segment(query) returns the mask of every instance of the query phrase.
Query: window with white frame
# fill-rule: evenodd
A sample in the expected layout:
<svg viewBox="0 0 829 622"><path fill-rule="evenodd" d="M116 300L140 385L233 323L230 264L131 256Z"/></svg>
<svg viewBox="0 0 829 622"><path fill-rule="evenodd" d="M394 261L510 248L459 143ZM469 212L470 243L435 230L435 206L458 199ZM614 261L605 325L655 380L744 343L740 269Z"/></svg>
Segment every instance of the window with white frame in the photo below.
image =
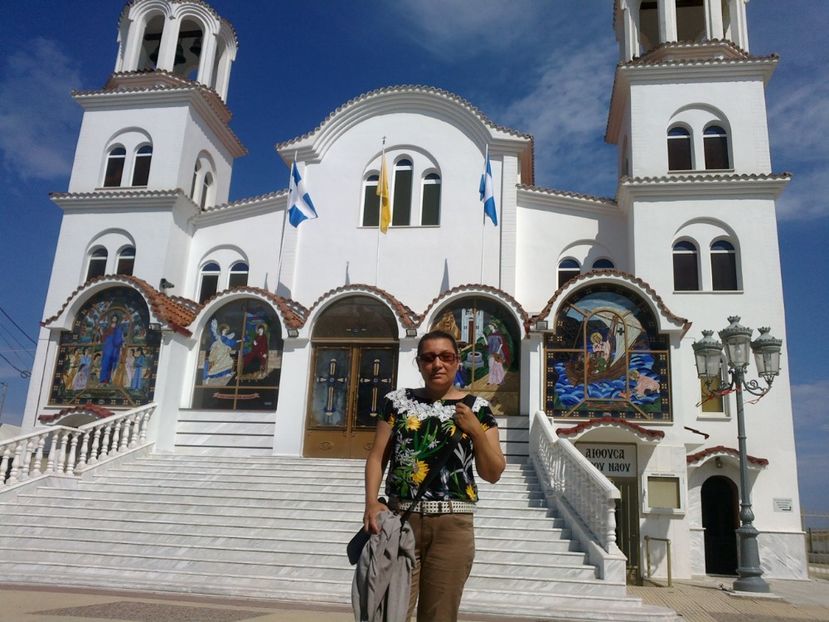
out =
<svg viewBox="0 0 829 622"><path fill-rule="evenodd" d="M240 261L233 264L230 269L229 275L228 286L229 288L246 286L248 283L249 267L247 263Z"/></svg>
<svg viewBox="0 0 829 622"><path fill-rule="evenodd" d="M736 251L732 243L726 240L716 240L711 245L711 255L712 287L716 291L738 290L736 256Z"/></svg>
<svg viewBox="0 0 829 622"><path fill-rule="evenodd" d="M367 176L363 183L363 201L362 226L369 227L375 227L379 226L379 197L377 194L377 190L379 183L379 174L372 173Z"/></svg>
<svg viewBox="0 0 829 622"><path fill-rule="evenodd" d="M121 187L123 174L126 158L126 149L122 146L118 145L111 148L107 155L104 177L103 187Z"/></svg>
<svg viewBox="0 0 829 622"><path fill-rule="evenodd" d="M107 249L102 247L97 247L90 252L88 261L86 281L95 277L104 275L106 272L108 253Z"/></svg>
<svg viewBox="0 0 829 622"><path fill-rule="evenodd" d="M146 186L148 182L151 162L154 148L150 145L142 145L136 152L133 167L132 186Z"/></svg>
<svg viewBox="0 0 829 622"><path fill-rule="evenodd" d="M116 274L127 275L133 275L135 258L136 254L134 246L127 246L120 250L117 257L116 270Z"/></svg>
<svg viewBox="0 0 829 622"><path fill-rule="evenodd" d="M219 264L216 262L210 261L202 265L199 294L199 303L202 304L208 299L216 294L218 290L218 284L221 271Z"/></svg>
<svg viewBox="0 0 829 622"><path fill-rule="evenodd" d="M670 129L667 134L668 162L668 170L673 171L681 170L684 171L693 169L691 133L686 127L677 126Z"/></svg>
<svg viewBox="0 0 829 622"><path fill-rule="evenodd" d="M202 185L201 194L199 205L203 210L208 205L208 201L212 201L212 196L213 178L212 174L208 172L204 176Z"/></svg>
<svg viewBox="0 0 829 622"><path fill-rule="evenodd" d="M673 245L673 265L674 291L698 291L700 288L698 252L697 246L692 242L687 240L680 240Z"/></svg>
<svg viewBox="0 0 829 622"><path fill-rule="evenodd" d="M567 258L560 261L558 267L558 287L561 287L572 279L580 275L581 269L579 262L571 258Z"/></svg>
<svg viewBox="0 0 829 622"><path fill-rule="evenodd" d="M423 179L422 185L421 206L421 225L440 225L440 219L441 177L436 173L429 173Z"/></svg>
<svg viewBox="0 0 829 622"><path fill-rule="evenodd" d="M704 130L703 137L705 164L705 170L726 170L731 168L728 143L728 136L726 131L719 125L711 125Z"/></svg>
<svg viewBox="0 0 829 622"><path fill-rule="evenodd" d="M413 177L413 165L411 160L403 158L397 161L394 166L394 179L392 205L392 220L391 224L394 226L406 226L411 224L412 185Z"/></svg>

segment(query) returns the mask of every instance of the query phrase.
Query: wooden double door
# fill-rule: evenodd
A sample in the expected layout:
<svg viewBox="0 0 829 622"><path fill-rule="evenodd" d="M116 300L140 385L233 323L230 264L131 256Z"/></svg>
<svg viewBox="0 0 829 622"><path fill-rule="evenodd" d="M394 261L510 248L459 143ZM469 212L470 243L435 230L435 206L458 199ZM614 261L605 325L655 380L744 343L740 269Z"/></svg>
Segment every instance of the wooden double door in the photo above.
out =
<svg viewBox="0 0 829 622"><path fill-rule="evenodd" d="M310 384L309 404L303 453L306 457L365 458L372 446L376 424L384 396L396 387L396 372L399 346L395 343L320 343L314 344Z"/></svg>

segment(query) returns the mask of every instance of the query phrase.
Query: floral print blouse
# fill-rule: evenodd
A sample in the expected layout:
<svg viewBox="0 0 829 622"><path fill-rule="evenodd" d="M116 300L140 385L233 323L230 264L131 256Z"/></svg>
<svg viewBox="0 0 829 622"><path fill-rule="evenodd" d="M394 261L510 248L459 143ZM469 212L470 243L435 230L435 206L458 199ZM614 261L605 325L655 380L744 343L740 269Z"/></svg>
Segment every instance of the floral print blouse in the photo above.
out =
<svg viewBox="0 0 829 622"><path fill-rule="evenodd" d="M389 472L386 478L386 495L403 499L412 499L418 494L418 487L428 475L430 467L455 431L454 415L456 404L463 400L441 400L436 402L417 396L412 389L398 389L386 395L381 416L392 428ZM452 500L476 502L478 495L473 473L473 442L464 434L438 477L433 479L423 497L426 500ZM476 396L471 408L485 430L497 426L488 401Z"/></svg>

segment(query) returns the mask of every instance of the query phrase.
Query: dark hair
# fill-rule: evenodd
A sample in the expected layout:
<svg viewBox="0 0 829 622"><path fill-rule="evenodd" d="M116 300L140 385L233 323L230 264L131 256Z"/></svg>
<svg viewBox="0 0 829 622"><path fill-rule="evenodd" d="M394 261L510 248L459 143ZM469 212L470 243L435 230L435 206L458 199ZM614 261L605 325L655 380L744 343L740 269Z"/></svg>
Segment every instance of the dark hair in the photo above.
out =
<svg viewBox="0 0 829 622"><path fill-rule="evenodd" d="M429 332L422 336L418 343L417 350L417 356L419 357L422 353L424 343L428 341L443 339L450 341L452 344L455 354L459 354L459 350L456 339L452 334L441 330L435 330L430 332Z"/></svg>

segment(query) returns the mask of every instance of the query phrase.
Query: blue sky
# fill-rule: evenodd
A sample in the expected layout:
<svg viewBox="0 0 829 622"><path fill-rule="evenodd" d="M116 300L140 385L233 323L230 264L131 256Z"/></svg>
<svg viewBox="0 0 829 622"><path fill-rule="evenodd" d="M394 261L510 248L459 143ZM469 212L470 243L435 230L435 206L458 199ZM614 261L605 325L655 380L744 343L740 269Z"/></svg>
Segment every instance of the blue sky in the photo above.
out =
<svg viewBox="0 0 829 622"><path fill-rule="evenodd" d="M241 44L231 77L228 104L234 114L232 127L251 152L235 164L231 200L287 187L288 170L274 153L273 144L312 130L333 109L358 94L390 84L428 84L449 90L469 100L496 122L535 135L537 185L604 196L615 196L615 146L603 144L603 136L617 50L612 27L612 0L482 0L320 1L290 2L214 0L210 4L234 24ZM49 191L66 191L82 111L68 95L72 89L101 88L114 66L120 0L30 0L0 5L0 180L4 192L0 218L0 305L34 339L39 321L56 310L43 308L61 212L48 200ZM750 51L758 56L777 52L782 59L767 91L774 172L791 171L795 178L781 198L778 216L787 318L786 347L792 380L802 504L809 511L829 512L824 478L829 469L829 420L826 407L829 379L826 339L814 337L829 305L827 238L829 231L829 122L829 3L824 0L755 0L748 4ZM15 424L22 415L27 382L0 359L0 381L10 385L1 420ZM33 356L25 340L0 313L0 352L20 368L30 367Z"/></svg>

